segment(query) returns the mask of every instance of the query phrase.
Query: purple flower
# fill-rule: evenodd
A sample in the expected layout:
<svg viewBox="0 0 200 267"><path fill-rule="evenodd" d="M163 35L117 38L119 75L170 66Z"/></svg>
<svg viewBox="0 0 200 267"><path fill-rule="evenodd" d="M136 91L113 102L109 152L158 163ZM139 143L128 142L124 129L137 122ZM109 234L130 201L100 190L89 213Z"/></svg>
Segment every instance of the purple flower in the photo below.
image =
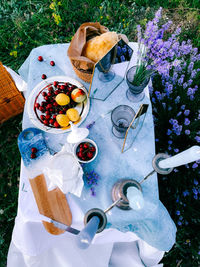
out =
<svg viewBox="0 0 200 267"><path fill-rule="evenodd" d="M191 124L190 123L190 120L187 118L185 118L184 124L187 125Z"/></svg>
<svg viewBox="0 0 200 267"><path fill-rule="evenodd" d="M192 190L195 195L199 194L198 193L198 190L195 188L192 189Z"/></svg>
<svg viewBox="0 0 200 267"><path fill-rule="evenodd" d="M180 216L178 215L180 215L180 211L178 209L176 212L176 215Z"/></svg>
<svg viewBox="0 0 200 267"><path fill-rule="evenodd" d="M175 100L175 102L176 104L180 102L180 96L177 96Z"/></svg>
<svg viewBox="0 0 200 267"><path fill-rule="evenodd" d="M188 116L190 114L190 110L185 110L184 113L185 116Z"/></svg>
<svg viewBox="0 0 200 267"><path fill-rule="evenodd" d="M163 98L160 92L159 91L155 91L155 94L156 96L159 101L163 99Z"/></svg>
<svg viewBox="0 0 200 267"><path fill-rule="evenodd" d="M93 122L87 125L86 127L87 129L91 129L95 123L95 121L93 121Z"/></svg>
<svg viewBox="0 0 200 267"><path fill-rule="evenodd" d="M172 141L170 140L169 139L168 144L172 144Z"/></svg>
<svg viewBox="0 0 200 267"><path fill-rule="evenodd" d="M185 134L188 135L190 135L190 130L186 129L188 130L185 130Z"/></svg>
<svg viewBox="0 0 200 267"><path fill-rule="evenodd" d="M195 162L192 166L193 169L197 168L198 166L197 162L196 164Z"/></svg>
<svg viewBox="0 0 200 267"><path fill-rule="evenodd" d="M181 108L183 111L185 109L185 105L182 105Z"/></svg>
<svg viewBox="0 0 200 267"><path fill-rule="evenodd" d="M167 135L171 135L172 132L169 128L167 131Z"/></svg>
<svg viewBox="0 0 200 267"><path fill-rule="evenodd" d="M197 185L198 185L198 182L195 178L194 180L194 184Z"/></svg>
<svg viewBox="0 0 200 267"><path fill-rule="evenodd" d="M182 113L182 111L181 111L177 113L177 117L179 117Z"/></svg>
<svg viewBox="0 0 200 267"><path fill-rule="evenodd" d="M185 82L184 81L183 88L184 89L186 89L188 86L189 85Z"/></svg>
<svg viewBox="0 0 200 267"><path fill-rule="evenodd" d="M196 136L195 139L199 144L200 142L200 136Z"/></svg>
<svg viewBox="0 0 200 267"><path fill-rule="evenodd" d="M173 150L175 151L174 152L178 153L179 151L179 149L177 148Z"/></svg>
<svg viewBox="0 0 200 267"><path fill-rule="evenodd" d="M185 197L189 195L189 191L187 190L186 189L183 193L184 198Z"/></svg>
<svg viewBox="0 0 200 267"><path fill-rule="evenodd" d="M194 62L191 62L188 67L188 73L192 72L194 66Z"/></svg>

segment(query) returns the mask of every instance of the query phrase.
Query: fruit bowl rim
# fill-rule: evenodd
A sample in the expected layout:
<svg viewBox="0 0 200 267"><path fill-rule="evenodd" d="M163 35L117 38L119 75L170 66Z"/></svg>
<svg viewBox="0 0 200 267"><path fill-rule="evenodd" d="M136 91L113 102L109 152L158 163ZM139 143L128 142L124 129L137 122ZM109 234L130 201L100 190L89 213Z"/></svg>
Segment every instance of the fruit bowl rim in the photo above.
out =
<svg viewBox="0 0 200 267"><path fill-rule="evenodd" d="M81 120L76 124L78 126L85 120L89 111L90 105L90 100L88 96L88 92L86 88L80 82L75 79L68 76L53 76L43 80L36 85L31 92L28 98L27 105L27 111L30 121L38 128L46 132L56 134L60 134L64 133L69 132L71 131L71 127L67 129L57 128L53 128L45 125L39 121L34 111L34 109L33 104L38 92L41 90L51 82L56 81L68 82L74 85L83 90L86 94L86 104L84 108L83 116L81 116ZM34 100L33 99L34 96Z"/></svg>

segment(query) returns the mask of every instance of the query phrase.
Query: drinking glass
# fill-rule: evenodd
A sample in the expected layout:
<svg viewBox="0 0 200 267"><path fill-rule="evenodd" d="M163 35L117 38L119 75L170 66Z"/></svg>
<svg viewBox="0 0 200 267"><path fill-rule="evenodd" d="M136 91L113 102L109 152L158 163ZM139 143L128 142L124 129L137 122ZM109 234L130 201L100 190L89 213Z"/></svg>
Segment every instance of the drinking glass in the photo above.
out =
<svg viewBox="0 0 200 267"><path fill-rule="evenodd" d="M136 67L138 66L132 66L127 72L126 77L126 81L128 85L128 89L126 93L127 98L132 102L137 102L142 101L145 95L144 92L145 87L148 85L150 78L150 77L147 78L138 86L133 85L132 82L136 71Z"/></svg>
<svg viewBox="0 0 200 267"><path fill-rule="evenodd" d="M119 105L112 111L111 116L111 120L113 125L112 127L112 131L114 135L118 138L124 138L127 130L132 120L135 115L135 112L130 106L126 105Z"/></svg>
<svg viewBox="0 0 200 267"><path fill-rule="evenodd" d="M115 76L115 73L111 69L113 62L113 54L111 49L99 62L98 61L97 67L99 71L99 80L103 82L109 82L113 80Z"/></svg>

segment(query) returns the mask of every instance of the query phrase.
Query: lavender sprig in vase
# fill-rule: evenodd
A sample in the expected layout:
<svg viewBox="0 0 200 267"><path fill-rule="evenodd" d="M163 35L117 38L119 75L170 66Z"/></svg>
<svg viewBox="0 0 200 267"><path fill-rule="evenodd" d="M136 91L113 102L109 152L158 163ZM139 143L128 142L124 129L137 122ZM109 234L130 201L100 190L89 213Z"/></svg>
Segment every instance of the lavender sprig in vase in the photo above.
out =
<svg viewBox="0 0 200 267"><path fill-rule="evenodd" d="M128 85L128 89L126 93L128 99L132 102L138 102L144 99L144 90L145 88L148 84L151 76L153 72L150 68L147 61L146 60L146 47L142 44L141 43L141 36L140 31L139 33L140 28L138 28L138 56L136 65L130 68L127 72L126 76L126 80Z"/></svg>

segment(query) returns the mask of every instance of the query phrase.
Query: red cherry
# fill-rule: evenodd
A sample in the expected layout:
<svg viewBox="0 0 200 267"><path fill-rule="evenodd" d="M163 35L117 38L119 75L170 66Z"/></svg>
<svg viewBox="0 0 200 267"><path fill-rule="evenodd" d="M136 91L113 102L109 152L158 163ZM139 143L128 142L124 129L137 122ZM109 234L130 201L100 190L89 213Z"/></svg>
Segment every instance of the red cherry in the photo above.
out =
<svg viewBox="0 0 200 267"><path fill-rule="evenodd" d="M57 104L59 103L55 102L54 101L53 106L57 106L56 107L59 105Z"/></svg>
<svg viewBox="0 0 200 267"><path fill-rule="evenodd" d="M43 122L46 126L47 125L49 124L49 121L45 119Z"/></svg>
<svg viewBox="0 0 200 267"><path fill-rule="evenodd" d="M46 119L49 120L51 116L50 115L46 115Z"/></svg>
<svg viewBox="0 0 200 267"><path fill-rule="evenodd" d="M51 87L49 87L48 90L50 92L54 89Z"/></svg>
<svg viewBox="0 0 200 267"><path fill-rule="evenodd" d="M87 156L90 160L93 156L93 153L92 152L88 152L87 155Z"/></svg>
<svg viewBox="0 0 200 267"><path fill-rule="evenodd" d="M57 88L60 89L60 85L57 85Z"/></svg>
<svg viewBox="0 0 200 267"><path fill-rule="evenodd" d="M40 105L41 104L37 103L35 104L35 108L39 109Z"/></svg>
<svg viewBox="0 0 200 267"><path fill-rule="evenodd" d="M50 112L53 112L53 108L50 108Z"/></svg>
<svg viewBox="0 0 200 267"><path fill-rule="evenodd" d="M52 93L50 92L47 93L48 96L52 96Z"/></svg>
<svg viewBox="0 0 200 267"><path fill-rule="evenodd" d="M48 77L44 74L42 74L41 78L44 79L46 79Z"/></svg>
<svg viewBox="0 0 200 267"><path fill-rule="evenodd" d="M50 119L49 122L52 126L53 125L55 121L52 119Z"/></svg>
<svg viewBox="0 0 200 267"><path fill-rule="evenodd" d="M80 146L81 149L83 147L83 143L81 143Z"/></svg>
<svg viewBox="0 0 200 267"><path fill-rule="evenodd" d="M44 97L48 94L45 92L43 92L42 95Z"/></svg>
<svg viewBox="0 0 200 267"><path fill-rule="evenodd" d="M86 143L84 143L83 147L86 149L90 148L88 147L90 146Z"/></svg>
<svg viewBox="0 0 200 267"><path fill-rule="evenodd" d="M52 108L52 104L48 104L46 108L48 109Z"/></svg>
<svg viewBox="0 0 200 267"><path fill-rule="evenodd" d="M31 147L31 152L34 153L36 153L38 151L37 148L33 147L32 149Z"/></svg>
<svg viewBox="0 0 200 267"><path fill-rule="evenodd" d="M59 125L57 121L55 123L54 121L54 126L57 128L59 128Z"/></svg>
<svg viewBox="0 0 200 267"><path fill-rule="evenodd" d="M53 115L53 119L56 119L56 116L58 115Z"/></svg>
<svg viewBox="0 0 200 267"><path fill-rule="evenodd" d="M43 57L42 56L38 56L38 61L43 61Z"/></svg>
<svg viewBox="0 0 200 267"><path fill-rule="evenodd" d="M39 109L39 110L43 112L44 111L44 107L40 106Z"/></svg>
<svg viewBox="0 0 200 267"><path fill-rule="evenodd" d="M91 146L93 147L90 147L89 151L91 152L95 152L96 148L95 150L95 147Z"/></svg>
<svg viewBox="0 0 200 267"><path fill-rule="evenodd" d="M65 85L61 85L60 88L61 90L65 90L66 86L65 88Z"/></svg>
<svg viewBox="0 0 200 267"><path fill-rule="evenodd" d="M50 112L48 110L45 112L47 116L48 114L49 116Z"/></svg>
<svg viewBox="0 0 200 267"><path fill-rule="evenodd" d="M50 97L46 96L43 98L47 101L50 99L48 98Z"/></svg>
<svg viewBox="0 0 200 267"><path fill-rule="evenodd" d="M82 147L80 147L79 151L82 152L84 151L84 148Z"/></svg>
<svg viewBox="0 0 200 267"><path fill-rule="evenodd" d="M31 153L31 159L32 159L36 158L36 154L35 153Z"/></svg>
<svg viewBox="0 0 200 267"><path fill-rule="evenodd" d="M60 112L59 110L59 114L64 114L65 112L61 110Z"/></svg>
<svg viewBox="0 0 200 267"><path fill-rule="evenodd" d="M40 116L41 120L45 120L45 116L43 115Z"/></svg>
<svg viewBox="0 0 200 267"><path fill-rule="evenodd" d="M56 81L54 81L53 84L55 86L57 86L58 82Z"/></svg>
<svg viewBox="0 0 200 267"><path fill-rule="evenodd" d="M50 61L50 65L53 66L55 65L55 62L54 61Z"/></svg>
<svg viewBox="0 0 200 267"><path fill-rule="evenodd" d="M80 158L84 157L83 153L81 152L79 152L78 155L79 159Z"/></svg>
<svg viewBox="0 0 200 267"><path fill-rule="evenodd" d="M58 90L57 90L53 93L56 95L57 95L61 92Z"/></svg>

